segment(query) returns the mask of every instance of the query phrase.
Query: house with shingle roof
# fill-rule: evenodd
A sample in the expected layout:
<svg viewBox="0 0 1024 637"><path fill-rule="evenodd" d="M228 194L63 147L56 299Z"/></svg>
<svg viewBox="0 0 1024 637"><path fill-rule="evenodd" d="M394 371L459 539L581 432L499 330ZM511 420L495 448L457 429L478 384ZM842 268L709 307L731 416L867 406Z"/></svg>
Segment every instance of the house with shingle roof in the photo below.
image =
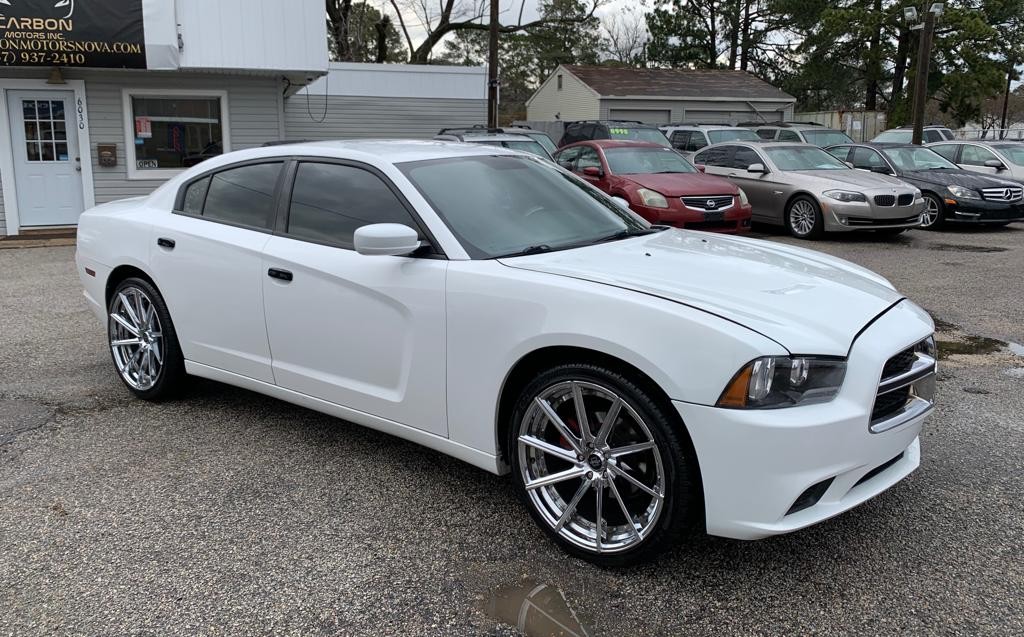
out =
<svg viewBox="0 0 1024 637"><path fill-rule="evenodd" d="M712 69L674 69L560 65L527 101L527 119L531 121L570 121L591 119L636 120L651 124L681 122L734 124L743 121L783 121L792 119L796 98L745 71Z"/></svg>

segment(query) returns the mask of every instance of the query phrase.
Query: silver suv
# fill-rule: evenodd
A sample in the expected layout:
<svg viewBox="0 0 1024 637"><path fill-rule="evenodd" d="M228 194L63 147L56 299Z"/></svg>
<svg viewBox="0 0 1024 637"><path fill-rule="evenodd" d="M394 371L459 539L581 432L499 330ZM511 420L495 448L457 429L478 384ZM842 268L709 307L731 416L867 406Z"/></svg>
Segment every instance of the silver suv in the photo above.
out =
<svg viewBox="0 0 1024 637"><path fill-rule="evenodd" d="M809 144L736 142L709 146L696 154L693 161L707 173L727 178L745 192L752 207L753 220L785 226L794 237L805 239L821 238L828 231L874 230L887 234L895 234L920 225L925 203L921 191L894 177L855 170L822 149Z"/></svg>
<svg viewBox="0 0 1024 637"><path fill-rule="evenodd" d="M689 159L694 153L708 145L730 141L758 141L759 138L748 129L716 124L671 124L658 127L669 139L673 148Z"/></svg>
<svg viewBox="0 0 1024 637"><path fill-rule="evenodd" d="M811 144L821 147L854 142L847 134L840 130L825 127L821 124L788 122L784 123L765 124L745 123L740 125L751 129L762 139L769 141L792 142L802 142Z"/></svg>
<svg viewBox="0 0 1024 637"><path fill-rule="evenodd" d="M435 135L434 140L481 144L503 147L527 152L553 162L552 156L539 142L524 134L514 133L473 132L468 130L461 132Z"/></svg>

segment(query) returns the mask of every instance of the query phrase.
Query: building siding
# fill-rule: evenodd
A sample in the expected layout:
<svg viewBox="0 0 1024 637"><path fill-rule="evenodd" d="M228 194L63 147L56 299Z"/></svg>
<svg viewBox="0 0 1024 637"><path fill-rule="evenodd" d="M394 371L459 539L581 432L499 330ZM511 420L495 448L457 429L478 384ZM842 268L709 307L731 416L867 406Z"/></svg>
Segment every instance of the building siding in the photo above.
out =
<svg viewBox="0 0 1024 637"><path fill-rule="evenodd" d="M462 99L371 97L310 95L300 94L287 99L285 103L285 122L286 138L296 140L320 140L354 138L433 138L442 127L465 126L485 123L487 111L486 101L482 99Z"/></svg>
<svg viewBox="0 0 1024 637"><path fill-rule="evenodd" d="M552 121L558 120L570 121L600 118L600 101L596 94L585 84L569 72L559 67L527 102L527 120ZM557 75L563 75L563 90L557 90Z"/></svg>

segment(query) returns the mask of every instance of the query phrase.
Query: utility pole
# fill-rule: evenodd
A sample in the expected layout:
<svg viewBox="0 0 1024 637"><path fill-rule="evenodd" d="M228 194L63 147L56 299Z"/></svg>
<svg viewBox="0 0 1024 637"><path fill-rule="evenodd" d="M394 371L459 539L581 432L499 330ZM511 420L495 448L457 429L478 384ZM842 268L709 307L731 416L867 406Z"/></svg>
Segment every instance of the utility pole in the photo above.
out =
<svg viewBox="0 0 1024 637"><path fill-rule="evenodd" d="M913 130L912 143L920 145L923 140L924 115L927 95L927 86L931 49L936 19L943 11L943 3L933 3L925 13L916 68L913 111ZM912 12L904 11L908 19L917 17L916 10Z"/></svg>
<svg viewBox="0 0 1024 637"><path fill-rule="evenodd" d="M1001 124L1000 128L999 139L1004 139L1006 135L1007 131L1008 104L1010 96L1010 89L1015 67L1015 63L1012 59L1009 60L1006 85L1004 93L1004 103L1002 109Z"/></svg>
<svg viewBox="0 0 1024 637"><path fill-rule="evenodd" d="M498 126L498 90L499 86L498 63L498 0L490 0L489 48L488 75L488 127L494 128Z"/></svg>

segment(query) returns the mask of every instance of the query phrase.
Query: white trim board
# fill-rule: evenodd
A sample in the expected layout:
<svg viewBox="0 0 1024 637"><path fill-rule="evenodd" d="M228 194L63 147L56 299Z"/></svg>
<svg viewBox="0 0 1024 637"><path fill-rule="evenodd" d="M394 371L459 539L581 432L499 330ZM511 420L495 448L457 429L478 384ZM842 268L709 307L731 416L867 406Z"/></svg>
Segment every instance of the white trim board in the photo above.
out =
<svg viewBox="0 0 1024 637"><path fill-rule="evenodd" d="M127 180L166 180L178 175L188 168L140 170L136 168L134 120L131 103L131 96L163 97L168 98L180 97L201 98L216 98L220 100L223 154L231 151L230 134L230 121L228 109L228 94L226 90L182 89L147 89L121 88L124 125L124 133L126 176Z"/></svg>
<svg viewBox="0 0 1024 637"><path fill-rule="evenodd" d="M95 206L95 198L92 165L92 152L90 140L88 110L84 80L68 80L62 85L53 85L42 79L0 79L0 148L7 151L0 150L0 179L3 183L3 199L6 222L7 234L11 236L18 235L22 227L20 222L10 125L10 117L7 101L7 90L47 91L72 91L74 95L74 122L77 133L81 171L82 190L84 210Z"/></svg>

